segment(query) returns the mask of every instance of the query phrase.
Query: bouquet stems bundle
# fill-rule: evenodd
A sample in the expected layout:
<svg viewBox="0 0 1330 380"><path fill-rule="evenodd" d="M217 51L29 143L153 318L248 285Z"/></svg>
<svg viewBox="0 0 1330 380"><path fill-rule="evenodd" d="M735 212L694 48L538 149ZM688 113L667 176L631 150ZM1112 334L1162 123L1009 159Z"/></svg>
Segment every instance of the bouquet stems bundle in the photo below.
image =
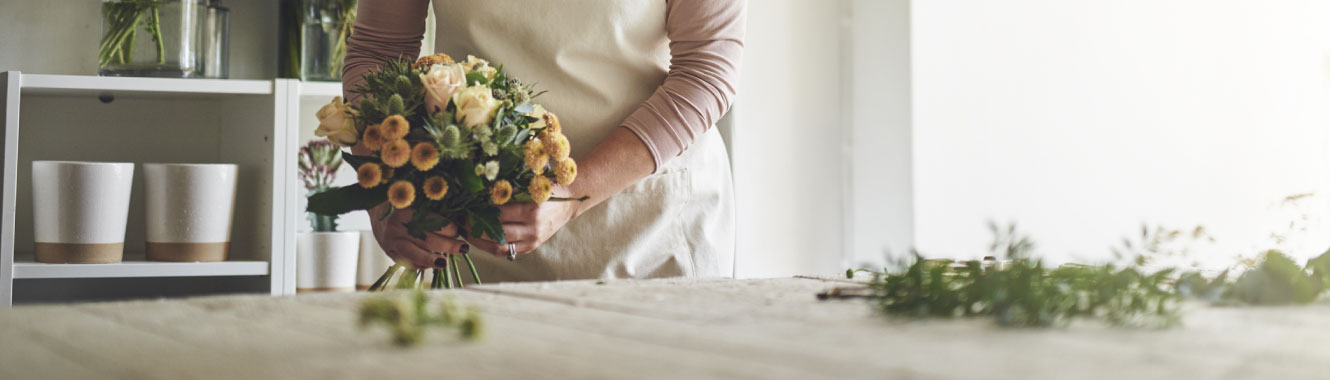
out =
<svg viewBox="0 0 1330 380"><path fill-rule="evenodd" d="M99 65L104 66L114 61L121 64L128 63L132 56L134 49L134 42L140 23L144 26L145 31L150 33L156 49L156 61L160 64L166 62L165 49L162 37L160 11L161 4L157 1L145 0L120 0L103 3L103 11L104 21L107 29L99 45Z"/></svg>

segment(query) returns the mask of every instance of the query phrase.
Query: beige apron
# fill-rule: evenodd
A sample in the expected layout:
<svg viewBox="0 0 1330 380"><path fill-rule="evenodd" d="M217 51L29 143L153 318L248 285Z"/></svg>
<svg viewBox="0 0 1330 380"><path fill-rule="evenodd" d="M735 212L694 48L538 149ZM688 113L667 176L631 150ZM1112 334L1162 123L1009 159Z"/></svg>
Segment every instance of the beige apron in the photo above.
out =
<svg viewBox="0 0 1330 380"><path fill-rule="evenodd" d="M436 18L436 50L462 60L469 53L503 65L506 71L548 92L537 101L559 115L576 157L581 157L606 136L655 91L666 77L669 57L665 27L665 0L571 0L549 1L509 0L433 0ZM732 179L724 146L715 128L700 136L684 154L666 163L660 172L645 178L570 222L533 253L511 262L486 254L473 255L484 281L533 281L602 278L640 278L682 276L731 276L733 271L734 227Z"/></svg>

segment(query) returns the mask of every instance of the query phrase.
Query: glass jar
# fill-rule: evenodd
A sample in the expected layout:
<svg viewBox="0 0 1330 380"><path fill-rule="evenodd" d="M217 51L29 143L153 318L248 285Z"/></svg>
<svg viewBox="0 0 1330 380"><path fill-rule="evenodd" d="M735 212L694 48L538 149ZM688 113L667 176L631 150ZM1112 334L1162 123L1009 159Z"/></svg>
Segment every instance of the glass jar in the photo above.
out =
<svg viewBox="0 0 1330 380"><path fill-rule="evenodd" d="M222 7L213 0L207 8L202 27L200 57L201 76L205 78L214 78L223 79L229 77L229 9Z"/></svg>
<svg viewBox="0 0 1330 380"><path fill-rule="evenodd" d="M356 0L301 0L301 79L315 81L340 81L343 61L346 53L347 41L354 24L356 4Z"/></svg>
<svg viewBox="0 0 1330 380"><path fill-rule="evenodd" d="M99 47L99 74L105 76L196 77L201 75L199 61L200 57L201 25L207 14L205 4L200 0L102 0L103 32Z"/></svg>

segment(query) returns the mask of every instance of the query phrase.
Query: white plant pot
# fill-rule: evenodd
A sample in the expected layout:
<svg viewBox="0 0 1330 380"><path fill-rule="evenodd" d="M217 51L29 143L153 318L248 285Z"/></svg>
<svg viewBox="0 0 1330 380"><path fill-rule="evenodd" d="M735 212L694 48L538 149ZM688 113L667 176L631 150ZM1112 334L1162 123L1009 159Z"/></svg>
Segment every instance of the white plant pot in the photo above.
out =
<svg viewBox="0 0 1330 380"><path fill-rule="evenodd" d="M357 273L357 288L361 290L368 290L373 284L393 263L379 245L372 231L361 231L359 258Z"/></svg>
<svg viewBox="0 0 1330 380"><path fill-rule="evenodd" d="M107 263L122 262L123 250L134 168L132 163L74 162L68 161L33 161L32 166L35 258L40 263Z"/></svg>
<svg viewBox="0 0 1330 380"><path fill-rule="evenodd" d="M298 292L329 291L355 291L357 267L360 246L360 233L356 231L345 231L343 232L302 232L298 234L297 245L296 282Z"/></svg>
<svg viewBox="0 0 1330 380"><path fill-rule="evenodd" d="M232 164L158 164L150 163L144 165L146 189L146 258L151 261L204 262L226 261L227 257L232 226L237 184L237 166Z"/></svg>

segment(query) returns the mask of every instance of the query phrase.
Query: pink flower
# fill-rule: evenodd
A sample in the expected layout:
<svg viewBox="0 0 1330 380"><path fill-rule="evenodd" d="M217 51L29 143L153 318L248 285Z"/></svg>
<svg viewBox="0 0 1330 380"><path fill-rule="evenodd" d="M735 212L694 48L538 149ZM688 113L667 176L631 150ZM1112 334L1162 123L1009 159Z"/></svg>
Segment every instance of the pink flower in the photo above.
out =
<svg viewBox="0 0 1330 380"><path fill-rule="evenodd" d="M425 74L421 74L420 78L426 93L425 105L427 113L434 113L445 109L452 96L466 85L465 73L459 65L453 64L433 64Z"/></svg>

